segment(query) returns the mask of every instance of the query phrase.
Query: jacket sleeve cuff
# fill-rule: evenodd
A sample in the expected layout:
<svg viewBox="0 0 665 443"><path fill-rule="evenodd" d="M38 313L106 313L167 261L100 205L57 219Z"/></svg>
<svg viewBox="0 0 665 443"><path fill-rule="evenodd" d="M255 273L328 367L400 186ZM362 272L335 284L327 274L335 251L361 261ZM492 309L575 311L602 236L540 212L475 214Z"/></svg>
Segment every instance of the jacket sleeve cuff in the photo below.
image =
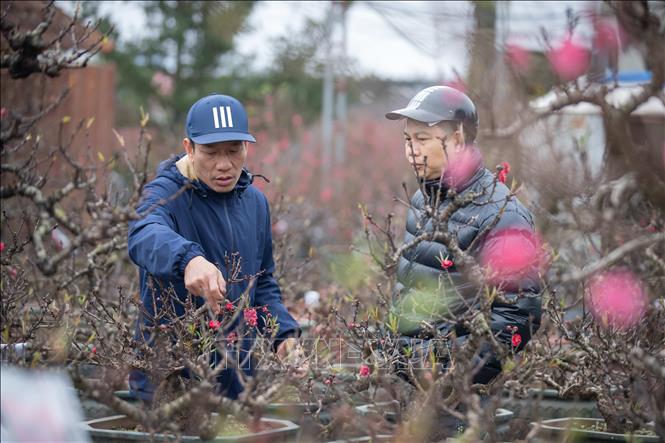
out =
<svg viewBox="0 0 665 443"><path fill-rule="evenodd" d="M198 247L191 247L186 253L183 257L179 265L179 275L184 276L185 269L187 265L191 260L197 256L204 256L204 254L200 251Z"/></svg>

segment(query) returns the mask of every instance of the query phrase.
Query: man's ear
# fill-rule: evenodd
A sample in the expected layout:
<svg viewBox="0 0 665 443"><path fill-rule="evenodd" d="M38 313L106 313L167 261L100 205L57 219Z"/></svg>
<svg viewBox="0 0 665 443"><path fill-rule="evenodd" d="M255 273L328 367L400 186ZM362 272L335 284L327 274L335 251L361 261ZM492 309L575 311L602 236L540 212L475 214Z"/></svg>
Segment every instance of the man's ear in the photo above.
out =
<svg viewBox="0 0 665 443"><path fill-rule="evenodd" d="M454 132L453 136L454 140L454 145L456 150L459 151L465 148L465 137L462 124L459 124L458 129Z"/></svg>
<svg viewBox="0 0 665 443"><path fill-rule="evenodd" d="M188 156L191 157L193 156L194 148L189 138L185 137L183 140L182 144Z"/></svg>

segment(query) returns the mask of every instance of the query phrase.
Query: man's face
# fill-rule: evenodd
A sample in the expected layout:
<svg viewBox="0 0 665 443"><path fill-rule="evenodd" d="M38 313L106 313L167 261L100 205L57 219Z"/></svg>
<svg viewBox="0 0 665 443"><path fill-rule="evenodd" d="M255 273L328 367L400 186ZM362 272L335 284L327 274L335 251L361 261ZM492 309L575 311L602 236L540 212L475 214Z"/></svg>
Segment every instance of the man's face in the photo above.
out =
<svg viewBox="0 0 665 443"><path fill-rule="evenodd" d="M241 174L247 154L246 142L242 141L228 141L215 143L206 145L198 144L194 148L188 139L185 139L183 144L196 172L198 179L202 181L213 190L221 193L230 192L235 186Z"/></svg>
<svg viewBox="0 0 665 443"><path fill-rule="evenodd" d="M440 178L447 166L454 151L454 136L445 134L444 130L438 125L430 126L427 124L407 118L404 132L405 144L405 153L407 160L415 169L419 178L431 179Z"/></svg>

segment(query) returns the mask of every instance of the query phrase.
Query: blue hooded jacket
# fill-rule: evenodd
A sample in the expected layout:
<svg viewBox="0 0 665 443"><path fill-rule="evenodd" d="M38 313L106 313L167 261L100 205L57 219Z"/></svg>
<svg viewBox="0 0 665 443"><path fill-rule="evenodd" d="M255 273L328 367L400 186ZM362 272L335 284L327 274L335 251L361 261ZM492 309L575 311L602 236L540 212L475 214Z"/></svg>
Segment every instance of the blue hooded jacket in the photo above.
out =
<svg viewBox="0 0 665 443"><path fill-rule="evenodd" d="M154 313L153 296L154 286L148 282L151 276L165 287L173 287L180 300L186 300L188 293L184 285L184 270L189 261L199 255L218 267L227 281L227 299L234 302L245 292L249 283L247 279L239 283L228 284L229 277L225 259L236 253L240 256L240 273L236 278L260 274L249 293L249 306L266 307L279 325L275 340L275 346L287 337L299 333L298 325L282 303L280 289L273 275L274 269L270 214L267 199L252 183L253 176L244 168L233 191L219 194L197 179L190 180L181 173L176 163L184 154L164 161L159 165L156 178L145 186L142 199L137 209L138 214L147 213L144 217L129 224L128 244L129 256L140 269L141 297L147 317L142 315L137 326L137 337L140 337L140 323L147 324ZM151 399L154 389L143 373L135 370L130 375L130 389L142 399ZM234 399L242 390L236 374L226 369L219 378L220 390ZM174 305L177 315L183 315L184 306L178 302ZM240 347L246 350L251 347L251 340L244 340ZM204 305L203 297L194 297L197 307ZM259 314L259 331L264 328L264 318ZM251 374L253 368L246 368L246 373ZM182 191L188 183L190 188Z"/></svg>

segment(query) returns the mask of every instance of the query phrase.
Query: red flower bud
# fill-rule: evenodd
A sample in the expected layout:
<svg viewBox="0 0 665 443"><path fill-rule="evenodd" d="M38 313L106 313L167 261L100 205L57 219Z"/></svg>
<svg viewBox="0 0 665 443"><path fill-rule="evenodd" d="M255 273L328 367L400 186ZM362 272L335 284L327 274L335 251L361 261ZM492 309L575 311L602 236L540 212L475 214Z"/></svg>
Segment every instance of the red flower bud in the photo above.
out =
<svg viewBox="0 0 665 443"><path fill-rule="evenodd" d="M502 162L501 165L503 169L498 173L498 179L501 183L505 183L508 173L509 175L510 169L510 164L507 162Z"/></svg>
<svg viewBox="0 0 665 443"><path fill-rule="evenodd" d="M517 347L521 344L522 338L520 334L516 333L512 336L511 341L511 343L513 347Z"/></svg>
<svg viewBox="0 0 665 443"><path fill-rule="evenodd" d="M452 260L447 259L443 259L442 261L441 259L441 266L443 269L447 269L453 266L454 264Z"/></svg>
<svg viewBox="0 0 665 443"><path fill-rule="evenodd" d="M208 325L211 329L215 330L219 329L220 325L220 322L216 320L210 320L208 324Z"/></svg>
<svg viewBox="0 0 665 443"><path fill-rule="evenodd" d="M233 311L235 307L234 307L233 303L229 302L227 302L225 306L225 310L228 312L232 312Z"/></svg>
<svg viewBox="0 0 665 443"><path fill-rule="evenodd" d="M368 377L370 374L370 369L367 365L363 364L360 366L359 373L360 377Z"/></svg>

